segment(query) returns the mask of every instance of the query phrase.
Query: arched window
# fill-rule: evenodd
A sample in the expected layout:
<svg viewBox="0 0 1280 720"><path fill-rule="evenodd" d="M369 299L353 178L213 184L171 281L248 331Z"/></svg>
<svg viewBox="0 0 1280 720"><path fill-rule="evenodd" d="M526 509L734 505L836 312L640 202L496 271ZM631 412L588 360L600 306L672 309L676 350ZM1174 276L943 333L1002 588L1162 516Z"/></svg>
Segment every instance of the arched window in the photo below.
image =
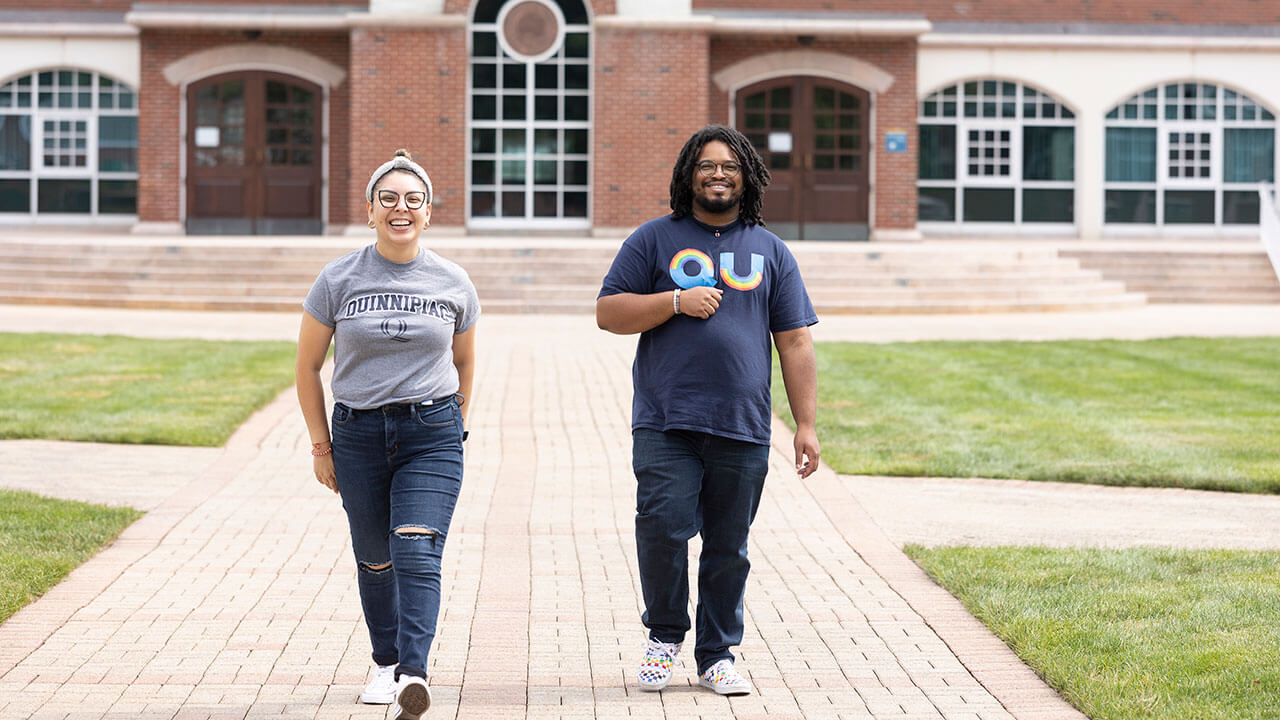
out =
<svg viewBox="0 0 1280 720"><path fill-rule="evenodd" d="M1115 224L1170 226L1202 225L1209 226L1252 224L1258 223L1258 185L1273 181L1276 161L1275 116L1246 95L1214 84L1180 82L1149 88L1113 107L1106 115L1105 222Z"/></svg>
<svg viewBox="0 0 1280 720"><path fill-rule="evenodd" d="M135 216L137 203L137 95L134 89L105 75L76 69L55 69L19 76L0 86L0 217L32 220L38 216L66 218L85 217Z"/></svg>
<svg viewBox="0 0 1280 720"><path fill-rule="evenodd" d="M590 55L589 18L582 0L481 0L476 6L470 33L470 141L468 209L469 225L483 227L587 227L590 204L589 164L590 158Z"/></svg>
<svg viewBox="0 0 1280 720"><path fill-rule="evenodd" d="M920 103L919 128L918 220L923 224L947 223L956 226L962 223L1036 224L1041 227L1074 224L1074 188L1075 119L1072 111L1045 93L1021 83L993 80L975 80L943 88L929 95Z"/></svg>

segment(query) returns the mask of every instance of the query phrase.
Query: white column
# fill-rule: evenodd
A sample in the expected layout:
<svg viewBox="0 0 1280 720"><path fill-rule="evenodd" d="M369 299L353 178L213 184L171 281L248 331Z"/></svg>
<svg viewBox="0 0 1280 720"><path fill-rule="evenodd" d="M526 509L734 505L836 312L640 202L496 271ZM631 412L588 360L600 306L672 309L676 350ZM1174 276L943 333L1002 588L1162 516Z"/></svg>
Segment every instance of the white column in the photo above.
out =
<svg viewBox="0 0 1280 720"><path fill-rule="evenodd" d="M1105 142L1104 110L1094 107L1088 107L1076 116L1076 143L1075 204L1077 211L1077 231L1080 238L1089 240L1098 239L1101 234L1104 217Z"/></svg>

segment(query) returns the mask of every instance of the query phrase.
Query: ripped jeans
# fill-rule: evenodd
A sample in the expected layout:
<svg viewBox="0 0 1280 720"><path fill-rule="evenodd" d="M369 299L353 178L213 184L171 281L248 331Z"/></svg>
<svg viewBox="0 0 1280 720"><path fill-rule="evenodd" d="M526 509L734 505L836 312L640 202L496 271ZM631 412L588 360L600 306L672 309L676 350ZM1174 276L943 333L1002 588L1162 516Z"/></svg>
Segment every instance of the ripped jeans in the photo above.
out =
<svg viewBox="0 0 1280 720"><path fill-rule="evenodd" d="M357 567L359 593L371 642L373 660L380 665L398 664L396 676L413 675L425 678L429 651L434 638L441 599L441 556L463 477L462 420L457 395L422 404L385 406L364 411L336 403L332 419L332 448L338 488L348 518Z"/></svg>

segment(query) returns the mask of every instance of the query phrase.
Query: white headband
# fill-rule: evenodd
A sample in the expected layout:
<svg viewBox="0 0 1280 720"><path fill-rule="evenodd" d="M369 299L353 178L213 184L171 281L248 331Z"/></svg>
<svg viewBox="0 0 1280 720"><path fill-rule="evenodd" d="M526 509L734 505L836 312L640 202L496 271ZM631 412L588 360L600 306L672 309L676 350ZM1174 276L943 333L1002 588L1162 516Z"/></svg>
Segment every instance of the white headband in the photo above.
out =
<svg viewBox="0 0 1280 720"><path fill-rule="evenodd" d="M423 181L427 190L426 204L430 204L433 196L432 185L429 176L421 166L404 156L397 156L380 166L372 175L366 189L366 200L372 204L374 189L380 179L388 173L394 170L406 170L413 173Z"/></svg>

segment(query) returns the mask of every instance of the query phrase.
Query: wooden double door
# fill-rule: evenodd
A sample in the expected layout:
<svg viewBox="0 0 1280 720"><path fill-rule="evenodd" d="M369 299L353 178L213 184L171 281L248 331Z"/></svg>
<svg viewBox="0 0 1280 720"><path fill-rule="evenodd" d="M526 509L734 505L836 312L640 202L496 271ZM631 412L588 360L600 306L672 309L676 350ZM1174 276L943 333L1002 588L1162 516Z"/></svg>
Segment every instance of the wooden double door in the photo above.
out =
<svg viewBox="0 0 1280 720"><path fill-rule="evenodd" d="M319 234L322 230L322 88L298 78L270 72L249 71L218 75L190 85L187 95L187 232L193 234Z"/></svg>
<svg viewBox="0 0 1280 720"><path fill-rule="evenodd" d="M736 99L737 128L747 136L765 160L772 177L764 199L763 216L767 226L785 240L864 240L868 239L870 142L869 124L870 98L867 92L851 85L816 77L796 76L767 80L740 90Z"/></svg>

